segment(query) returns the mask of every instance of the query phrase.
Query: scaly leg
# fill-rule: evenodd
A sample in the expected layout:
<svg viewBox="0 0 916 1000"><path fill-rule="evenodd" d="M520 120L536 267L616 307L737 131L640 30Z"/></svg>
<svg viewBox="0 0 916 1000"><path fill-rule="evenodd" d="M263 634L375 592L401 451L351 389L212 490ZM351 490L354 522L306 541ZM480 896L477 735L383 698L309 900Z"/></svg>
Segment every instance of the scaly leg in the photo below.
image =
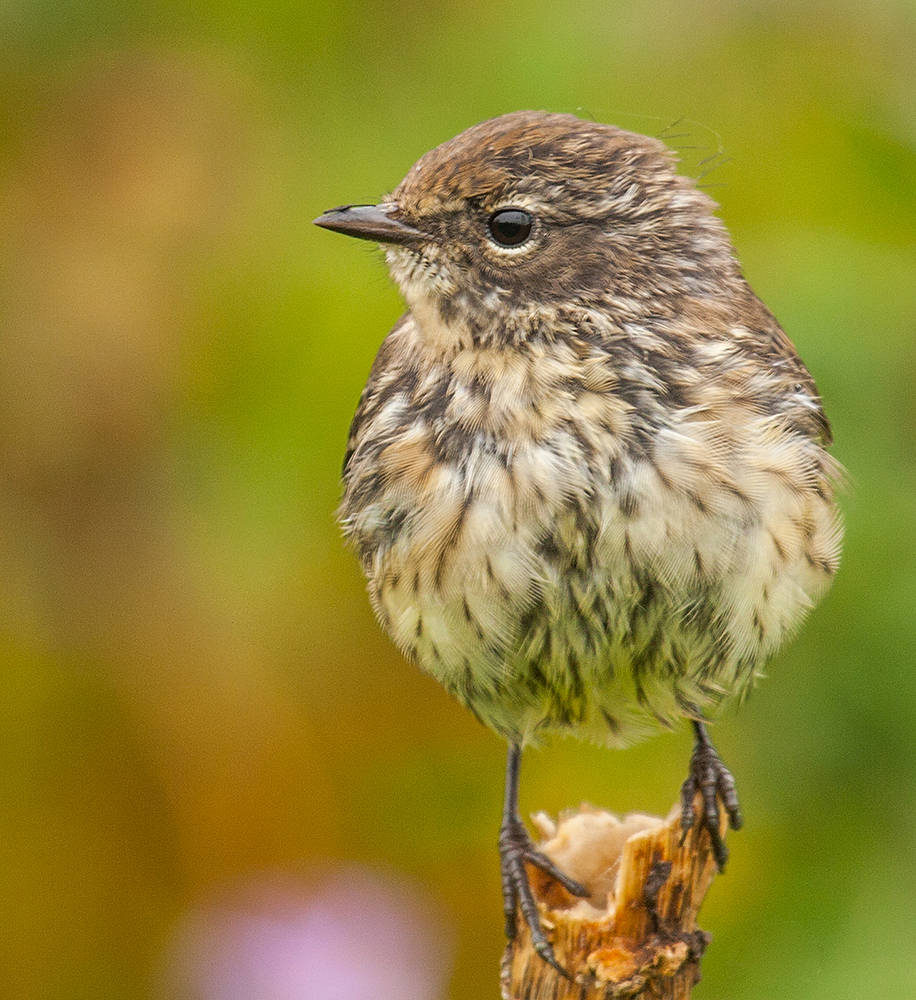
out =
<svg viewBox="0 0 916 1000"><path fill-rule="evenodd" d="M718 755L709 737L705 724L698 720L693 720L695 742L690 765L690 772L681 789L681 825L685 832L697 823L708 831L711 839L713 852L718 868L722 871L728 858L728 850L720 833L720 796L728 816L730 828L737 830L742 826L743 822L733 777ZM698 790L703 794L703 815L697 819L694 808L694 800Z"/></svg>
<svg viewBox="0 0 916 1000"><path fill-rule="evenodd" d="M557 963L552 947L541 926L538 908L531 889L525 864L530 863L559 882L575 896L587 897L590 893L585 887L560 871L549 858L536 849L518 813L518 791L521 747L510 743L507 761L504 808L499 837L499 846L506 932L508 938L514 938L516 927L516 907L519 907L530 930L533 945L539 956L567 979L569 974Z"/></svg>

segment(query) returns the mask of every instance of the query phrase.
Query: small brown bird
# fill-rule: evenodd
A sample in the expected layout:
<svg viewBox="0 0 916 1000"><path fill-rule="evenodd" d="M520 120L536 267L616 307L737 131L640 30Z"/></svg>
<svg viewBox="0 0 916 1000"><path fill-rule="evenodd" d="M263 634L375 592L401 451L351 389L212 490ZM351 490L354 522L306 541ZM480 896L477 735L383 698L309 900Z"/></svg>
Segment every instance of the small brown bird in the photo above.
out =
<svg viewBox="0 0 916 1000"><path fill-rule="evenodd" d="M540 923L524 865L530 862L581 895L586 891L535 850L517 809L521 748L560 731L621 747L652 727L691 719L696 742L682 796L682 823L707 827L720 868L728 857L719 833L719 797L734 829L742 823L734 783L707 736L703 715L730 695L740 695L828 586L837 569L841 531L833 496L838 467L825 451L832 435L814 382L786 334L745 281L711 199L675 170L675 157L660 141L568 115L520 111L482 123L424 155L381 205L344 205L315 220L323 228L386 244L388 266L410 308L383 342L359 402L345 455L342 523L363 564L377 617L404 653L509 743L505 804L499 840L507 933L513 935L518 903L541 956L560 970ZM699 789L705 809L695 818L693 800Z"/></svg>

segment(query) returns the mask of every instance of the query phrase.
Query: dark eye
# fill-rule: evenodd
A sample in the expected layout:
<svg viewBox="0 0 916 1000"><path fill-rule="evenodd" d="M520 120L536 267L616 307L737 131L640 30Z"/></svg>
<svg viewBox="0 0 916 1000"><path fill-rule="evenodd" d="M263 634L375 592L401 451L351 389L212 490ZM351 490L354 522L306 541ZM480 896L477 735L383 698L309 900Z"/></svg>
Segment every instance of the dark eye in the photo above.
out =
<svg viewBox="0 0 916 1000"><path fill-rule="evenodd" d="M533 226L533 218L528 212L517 209L506 209L493 213L488 222L488 230L491 237L498 245L505 247L516 247L524 243L530 236Z"/></svg>

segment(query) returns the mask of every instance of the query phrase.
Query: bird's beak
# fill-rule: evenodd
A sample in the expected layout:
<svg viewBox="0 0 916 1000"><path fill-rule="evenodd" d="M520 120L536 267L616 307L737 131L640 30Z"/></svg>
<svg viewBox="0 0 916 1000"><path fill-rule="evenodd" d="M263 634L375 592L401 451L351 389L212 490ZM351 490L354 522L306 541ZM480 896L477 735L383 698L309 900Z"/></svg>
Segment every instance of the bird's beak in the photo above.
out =
<svg viewBox="0 0 916 1000"><path fill-rule="evenodd" d="M396 211L396 205L347 205L326 211L318 218L314 220L314 224L332 231L355 237L382 243L409 245L424 241L428 242L431 238L429 234L424 233L392 217L390 213Z"/></svg>

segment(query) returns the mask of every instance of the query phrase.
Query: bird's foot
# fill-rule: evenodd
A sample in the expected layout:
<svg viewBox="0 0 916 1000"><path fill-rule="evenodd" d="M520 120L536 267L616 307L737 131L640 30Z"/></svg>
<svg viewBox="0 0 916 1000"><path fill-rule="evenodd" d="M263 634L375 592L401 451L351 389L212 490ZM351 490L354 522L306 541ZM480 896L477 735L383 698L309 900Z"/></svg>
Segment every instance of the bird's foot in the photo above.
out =
<svg viewBox="0 0 916 1000"><path fill-rule="evenodd" d="M533 947L541 958L567 979L572 978L559 964L541 925L540 916L525 866L527 862L557 881L575 896L586 897L590 895L587 888L561 871L547 856L536 850L528 832L523 823L517 820L504 822L499 835L499 846L506 932L507 938L512 939L516 934L516 907L520 909L529 929Z"/></svg>
<svg viewBox="0 0 916 1000"><path fill-rule="evenodd" d="M740 829L743 822L733 776L721 760L702 726L698 726L696 740L690 763L690 772L681 789L681 824L684 834L697 824L709 832L713 854L720 872L724 869L729 853L721 834L720 798L728 817L729 825L734 830ZM697 818L694 803L698 790L702 796L703 805L702 814Z"/></svg>

